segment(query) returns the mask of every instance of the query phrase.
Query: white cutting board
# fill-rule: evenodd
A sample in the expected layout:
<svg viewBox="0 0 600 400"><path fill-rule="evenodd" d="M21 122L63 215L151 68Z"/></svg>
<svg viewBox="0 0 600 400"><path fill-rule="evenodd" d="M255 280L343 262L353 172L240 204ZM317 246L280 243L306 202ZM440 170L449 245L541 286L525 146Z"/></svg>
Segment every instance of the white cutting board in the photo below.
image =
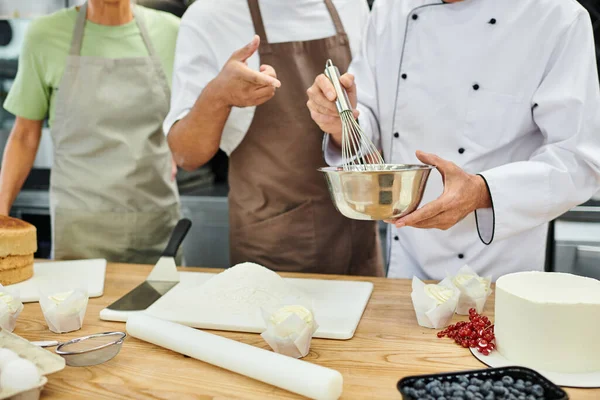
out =
<svg viewBox="0 0 600 400"><path fill-rule="evenodd" d="M314 337L320 338L344 340L352 338L373 290L372 282L286 278L285 280L300 290L313 300L314 314L319 327ZM240 315L228 315L220 311L199 313L197 308L190 299L189 288L200 285L215 275L211 273L191 272L180 272L180 283L162 297L144 312L153 316L166 320L197 328L217 330L259 333L263 332L265 326L259 308L255 313ZM128 316L133 313L103 309L100 314L100 318L104 320L126 322Z"/></svg>
<svg viewBox="0 0 600 400"><path fill-rule="evenodd" d="M39 286L50 290L55 286L57 290L61 290L66 287L79 288L77 287L87 288L89 297L99 297L103 295L106 266L107 262L103 259L64 261L34 263L34 276L28 280L12 285L7 286L7 288L18 290L20 298L23 303L40 301Z"/></svg>

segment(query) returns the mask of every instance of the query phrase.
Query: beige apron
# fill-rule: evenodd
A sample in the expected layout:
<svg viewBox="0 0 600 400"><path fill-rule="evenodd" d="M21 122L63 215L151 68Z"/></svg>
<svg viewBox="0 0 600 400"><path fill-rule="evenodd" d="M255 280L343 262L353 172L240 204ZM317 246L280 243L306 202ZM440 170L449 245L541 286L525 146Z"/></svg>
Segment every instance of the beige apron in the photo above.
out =
<svg viewBox="0 0 600 400"><path fill-rule="evenodd" d="M171 155L161 127L169 107L170 93L166 77L149 37L141 15L134 10L134 16L149 54L147 57L119 59L80 56L88 6L84 4L78 14L67 64L58 90L55 120L51 130L54 147L54 162L51 173L50 198L53 232L53 254L55 259L105 258L111 262L155 263L166 245L171 231L179 218L179 199L176 184L170 179Z"/></svg>
<svg viewBox="0 0 600 400"><path fill-rule="evenodd" d="M345 218L335 208L331 200L325 180L317 168L325 166L322 150L322 132L311 119L306 107L306 90L324 69L328 57L342 70L346 70L351 60L348 39L338 14L330 0L325 1L337 32L335 36L317 40L272 44L268 42L257 0L248 0L255 30L262 40L259 50L261 62L274 67L283 86L270 101L257 107L252 124L244 139L231 155L229 174L230 193L229 197L230 219L231 260L233 264L247 261L256 262L277 271L285 271L376 276L383 276L383 266L376 222L356 221Z"/></svg>

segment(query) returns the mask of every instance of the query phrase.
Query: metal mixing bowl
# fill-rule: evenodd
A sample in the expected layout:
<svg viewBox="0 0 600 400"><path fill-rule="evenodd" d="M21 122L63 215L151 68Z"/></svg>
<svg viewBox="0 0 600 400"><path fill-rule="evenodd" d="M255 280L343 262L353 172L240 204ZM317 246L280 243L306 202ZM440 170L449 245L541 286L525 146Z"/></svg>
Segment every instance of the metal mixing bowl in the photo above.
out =
<svg viewBox="0 0 600 400"><path fill-rule="evenodd" d="M354 166L350 171L339 167L330 167L318 169L325 174L333 202L338 210L346 217L357 220L385 220L398 218L406 215L416 210L421 201L428 178L433 166L425 165L392 164L370 165Z"/></svg>

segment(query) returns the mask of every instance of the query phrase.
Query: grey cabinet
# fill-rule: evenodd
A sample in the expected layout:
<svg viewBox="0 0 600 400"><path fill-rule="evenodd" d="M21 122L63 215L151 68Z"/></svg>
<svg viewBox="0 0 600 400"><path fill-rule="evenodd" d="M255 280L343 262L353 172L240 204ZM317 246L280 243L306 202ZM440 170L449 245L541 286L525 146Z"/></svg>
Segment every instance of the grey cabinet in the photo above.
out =
<svg viewBox="0 0 600 400"><path fill-rule="evenodd" d="M196 266L220 268L229 268L229 226L227 197L218 196L208 197L184 196L181 200L183 217L192 220L192 227L183 244L185 264L189 266Z"/></svg>

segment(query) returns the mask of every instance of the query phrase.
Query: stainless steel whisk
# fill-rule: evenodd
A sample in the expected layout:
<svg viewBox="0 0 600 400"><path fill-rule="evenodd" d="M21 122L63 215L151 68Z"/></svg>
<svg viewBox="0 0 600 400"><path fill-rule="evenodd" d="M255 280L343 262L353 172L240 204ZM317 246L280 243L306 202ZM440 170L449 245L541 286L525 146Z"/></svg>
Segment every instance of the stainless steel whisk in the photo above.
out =
<svg viewBox="0 0 600 400"><path fill-rule="evenodd" d="M326 63L325 74L333 84L337 97L336 102L336 106L342 122L342 161L344 170L367 170L366 165L384 165L384 160L379 151L362 129L354 117L352 110L351 104L346 91L340 82L340 74L338 69L329 58Z"/></svg>

